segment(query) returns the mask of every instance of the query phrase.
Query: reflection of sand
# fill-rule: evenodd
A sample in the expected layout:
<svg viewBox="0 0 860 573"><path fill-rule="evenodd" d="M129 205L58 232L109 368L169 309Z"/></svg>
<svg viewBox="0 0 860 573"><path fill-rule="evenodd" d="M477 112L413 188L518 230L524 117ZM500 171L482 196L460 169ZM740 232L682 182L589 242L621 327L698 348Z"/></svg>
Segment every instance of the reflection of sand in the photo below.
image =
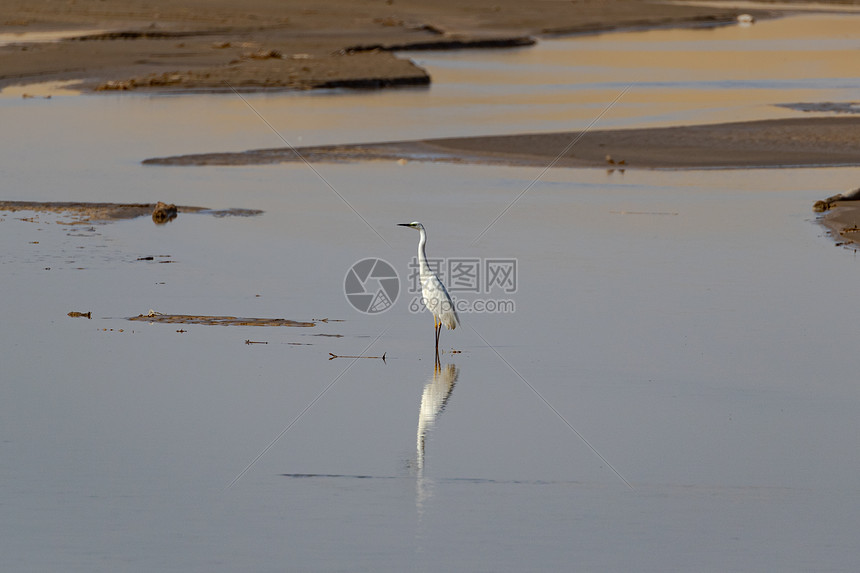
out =
<svg viewBox="0 0 860 573"><path fill-rule="evenodd" d="M72 79L85 80L88 88L180 90L225 88L224 81L243 89L328 87L341 85L370 87L428 82L427 74L409 61L399 59L383 49L359 54L348 53L353 46L402 46L440 42L481 41L545 34L604 31L616 28L680 24L697 25L733 22L738 10L733 8L686 6L630 0L607 0L599 2L560 2L552 0L479 0L474 2L406 0L362 4L351 0L322 0L318 2L251 0L237 4L231 0L177 0L155 7L146 0L127 0L107 3L100 0L79 0L75 2L19 3L4 7L1 32L16 33L63 29L99 28L113 32L85 40L30 45L26 51L12 45L0 49L0 86Z"/></svg>
<svg viewBox="0 0 860 573"><path fill-rule="evenodd" d="M551 164L562 167L653 168L704 168L860 165L860 118L838 117L834 118L804 118L709 125L621 130L595 130L582 135L576 132L455 138L368 144L307 147L297 150L308 161L413 160L534 166L545 167ZM283 148L234 153L214 153L151 159L145 163L177 165L245 165L295 161L299 159L294 150ZM577 141L566 154L558 156L573 140Z"/></svg>

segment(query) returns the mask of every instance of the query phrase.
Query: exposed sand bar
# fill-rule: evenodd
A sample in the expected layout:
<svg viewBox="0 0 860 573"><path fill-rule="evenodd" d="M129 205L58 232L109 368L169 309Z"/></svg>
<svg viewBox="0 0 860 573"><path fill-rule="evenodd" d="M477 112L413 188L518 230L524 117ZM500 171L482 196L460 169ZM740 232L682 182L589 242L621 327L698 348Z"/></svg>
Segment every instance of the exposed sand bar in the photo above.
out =
<svg viewBox="0 0 860 573"><path fill-rule="evenodd" d="M173 0L169 3L138 0L107 2L100 0L5 1L0 19L0 35L19 34L19 40L0 46L0 86L76 80L84 90L216 91L229 89L226 84L242 90L366 87L425 84L431 80L425 70L390 53L398 49L457 49L467 47L500 47L529 44L533 36L597 32L623 28L665 26L708 26L733 23L740 10L732 7L685 5L634 0L571 1L541 0L494 0L454 1L397 0L389 1L320 0L312 3L295 0L250 0L239 3L229 0ZM34 42L40 32L81 30L80 37L56 42Z"/></svg>
<svg viewBox="0 0 860 573"><path fill-rule="evenodd" d="M188 315L162 314L151 312L128 318L128 320L152 323L181 324L208 325L237 326L275 326L298 327L316 327L316 322L301 321L279 318L250 318L227 316L210 316Z"/></svg>
<svg viewBox="0 0 860 573"><path fill-rule="evenodd" d="M264 149L235 153L207 153L148 159L143 163L154 165L256 165L306 160L310 162L334 162L380 160L426 161L529 166L585 167L664 168L683 169L824 166L860 166L860 117L828 117L769 120L749 122L657 128L450 138L346 145Z"/></svg>
<svg viewBox="0 0 860 573"><path fill-rule="evenodd" d="M153 216L155 220L160 209L171 211L174 217L178 213L199 213L212 215L217 217L238 216L255 216L261 214L261 210L239 209L233 209L213 210L208 208L196 206L177 206L172 204L154 203L124 204L114 203L68 202L0 201L0 212L10 212L29 211L41 213L58 213L72 216L77 223L89 221L110 221L136 218L143 216ZM166 218L173 218L168 215Z"/></svg>
<svg viewBox="0 0 860 573"><path fill-rule="evenodd" d="M838 245L849 245L856 246L860 241L860 202L856 201L835 202L832 206L832 208L819 218L819 222L828 230Z"/></svg>

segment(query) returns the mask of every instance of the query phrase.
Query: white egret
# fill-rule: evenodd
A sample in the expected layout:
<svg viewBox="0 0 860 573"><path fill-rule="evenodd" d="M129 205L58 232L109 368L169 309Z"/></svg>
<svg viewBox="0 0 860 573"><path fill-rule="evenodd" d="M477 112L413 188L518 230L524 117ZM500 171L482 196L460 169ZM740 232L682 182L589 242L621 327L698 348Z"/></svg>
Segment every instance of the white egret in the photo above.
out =
<svg viewBox="0 0 860 573"><path fill-rule="evenodd" d="M459 320L452 300L446 288L440 279L431 269L428 263L425 251L426 235L424 226L419 222L412 222L398 225L412 228L418 230L420 234L418 250L418 259L420 267L420 278L423 302L426 307L434 315L434 327L436 339L436 352L438 357L439 338L443 323L447 329L452 330L458 326Z"/></svg>

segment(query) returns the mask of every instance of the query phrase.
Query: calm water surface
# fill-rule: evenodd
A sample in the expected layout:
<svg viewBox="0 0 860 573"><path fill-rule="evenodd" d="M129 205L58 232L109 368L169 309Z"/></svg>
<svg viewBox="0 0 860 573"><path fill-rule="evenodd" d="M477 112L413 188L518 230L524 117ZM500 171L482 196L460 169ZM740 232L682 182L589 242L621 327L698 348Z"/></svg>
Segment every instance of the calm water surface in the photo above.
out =
<svg viewBox="0 0 860 573"><path fill-rule="evenodd" d="M7 199L147 201L264 209L254 219L185 215L163 228L146 219L80 226L59 215L0 214L0 285L4 294L0 411L0 551L6 571L263 571L782 570L850 571L856 563L858 468L857 314L847 297L860 278L857 256L825 238L810 209L813 201L857 185L860 168L665 172L657 171L551 170L491 225L540 172L522 168L379 163L317 166L322 178L299 164L250 168L143 168L143 157L280 145L240 100L228 96L0 98L3 121L20 135L4 140L0 162ZM441 85L386 94L249 97L293 143L375 140L520 129L547 130L561 105L566 128L586 125L614 87L559 91L557 104L542 101L553 89L508 79L523 100L510 109L484 81L443 80L462 66L499 76L502 62L531 57L528 50L502 54L425 55ZM387 259L405 279L418 236L393 224L417 219L426 223L430 257L517 260L516 292L480 294L514 300L515 313L462 313L462 329L442 334L442 371L434 369L431 317L409 312L407 292L386 313L362 316L343 297L343 279L351 264L367 256ZM549 42L539 49L608 52L630 44L629 58L650 42L663 51L681 33L679 49L729 49L717 34L758 33L779 44L779 28L794 20L719 31L641 33ZM686 110L668 111L691 90L716 98L696 77L678 86L674 61L652 85L633 90L606 119L618 126L682 121ZM334 320L306 329L145 324L124 319L151 310L168 313ZM795 113L745 101L739 91L735 105L699 104L705 120ZM775 77L761 101L797 99ZM835 80L812 91L828 102L851 78ZM328 357L385 354L388 361ZM92 320L67 317L68 311L92 311ZM605 61L593 73L611 75L613 65Z"/></svg>

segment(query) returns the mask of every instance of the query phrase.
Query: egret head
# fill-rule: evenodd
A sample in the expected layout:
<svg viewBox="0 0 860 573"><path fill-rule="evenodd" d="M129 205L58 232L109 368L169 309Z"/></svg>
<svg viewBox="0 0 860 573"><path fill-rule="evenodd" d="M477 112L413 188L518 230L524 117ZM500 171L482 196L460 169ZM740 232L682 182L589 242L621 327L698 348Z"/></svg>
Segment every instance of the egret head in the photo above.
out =
<svg viewBox="0 0 860 573"><path fill-rule="evenodd" d="M423 230L424 228L421 222L413 222L411 223L406 223L398 224L399 226L403 226L412 228L418 230Z"/></svg>

